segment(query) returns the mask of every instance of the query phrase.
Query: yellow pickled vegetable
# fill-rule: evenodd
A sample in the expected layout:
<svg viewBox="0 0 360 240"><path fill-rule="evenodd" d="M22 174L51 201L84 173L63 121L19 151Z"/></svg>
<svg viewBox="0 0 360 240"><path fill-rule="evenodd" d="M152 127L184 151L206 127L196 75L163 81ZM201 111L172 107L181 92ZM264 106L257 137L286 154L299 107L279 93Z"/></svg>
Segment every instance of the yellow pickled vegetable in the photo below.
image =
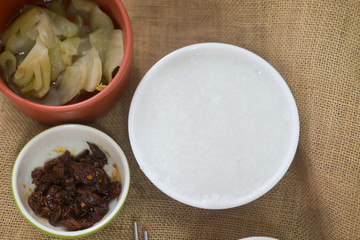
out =
<svg viewBox="0 0 360 240"><path fill-rule="evenodd" d="M7 78L10 78L13 73L15 73L16 69L17 60L13 53L12 53L9 51L4 51L4 52L0 54L0 66L7 75Z"/></svg>
<svg viewBox="0 0 360 240"><path fill-rule="evenodd" d="M31 38L26 34L28 33L35 28L37 21L38 23L38 18L42 13L41 9L37 7L35 7L25 12L14 21L6 30L3 35L1 39L3 44L6 46L8 44L8 40L11 36L15 35L22 35L26 37Z"/></svg>
<svg viewBox="0 0 360 240"><path fill-rule="evenodd" d="M56 80L62 71L63 72L66 66L62 59L62 56L60 48L60 40L56 39L54 47L53 46L50 50L49 48L49 54L51 65L51 81L56 81Z"/></svg>
<svg viewBox="0 0 360 240"><path fill-rule="evenodd" d="M5 47L6 50L11 52L15 54L23 53L24 54L28 54L28 53L34 45L35 44L35 40L30 39L27 35L23 35L19 33L16 34L12 35L8 38L8 39L7 43Z"/></svg>
<svg viewBox="0 0 360 240"><path fill-rule="evenodd" d="M64 104L69 101L76 96L80 92L84 85L86 79L87 67L86 63L82 63L82 64L75 66L68 66L65 71L58 90L58 94L60 101L61 104Z"/></svg>
<svg viewBox="0 0 360 240"><path fill-rule="evenodd" d="M102 64L104 64L107 50L109 47L109 41L110 41L113 30L106 28L101 28L89 34L89 40L90 44L98 50L101 60L102 60Z"/></svg>
<svg viewBox="0 0 360 240"><path fill-rule="evenodd" d="M101 28L107 28L113 30L114 28L113 22L112 21L108 15L106 14L97 6L91 10L90 17L90 26L93 31L94 31Z"/></svg>
<svg viewBox="0 0 360 240"><path fill-rule="evenodd" d="M103 73L105 77L108 82L111 82L113 76L112 76L116 68L120 66L123 58L124 52L123 38L122 31L119 29L115 30L114 30L111 36L108 49L107 50L104 63L104 73Z"/></svg>
<svg viewBox="0 0 360 240"><path fill-rule="evenodd" d="M78 54L78 50L80 42L80 38L76 37L72 38L69 38L60 43L60 49L62 60L66 65L72 65L72 57Z"/></svg>
<svg viewBox="0 0 360 240"><path fill-rule="evenodd" d="M59 0L52 0L54 1L50 1L47 8L51 11L55 13L60 16L65 17L66 17L66 11L63 3Z"/></svg>
<svg viewBox="0 0 360 240"><path fill-rule="evenodd" d="M71 0L70 6L67 10L61 0L54 0L43 4L48 8L40 6L31 6L14 20L2 35L0 43L4 50L0 55L0 66L9 81L9 83L18 88L19 92L26 95L37 99L41 102L59 105L65 104L83 91L91 92L103 90L112 79L113 72L120 66L124 52L122 30L114 29L114 25L110 17L100 9L96 3L90 0ZM50 91L51 85L57 86ZM68 19L74 19L73 23Z"/></svg>
<svg viewBox="0 0 360 240"><path fill-rule="evenodd" d="M76 24L70 21L64 17L60 16L53 12L46 9L43 10L48 14L48 15L51 19L55 28L57 29L57 35L61 38L69 38L77 36L77 35L79 31L79 26Z"/></svg>
<svg viewBox="0 0 360 240"><path fill-rule="evenodd" d="M56 30L50 18L47 14L43 13L39 16L38 21L36 27L38 34L35 34L34 38L35 40L38 36L42 42L47 48L51 48L54 46L56 37Z"/></svg>
<svg viewBox="0 0 360 240"><path fill-rule="evenodd" d="M94 46L99 52L103 66L103 74L108 83L111 82L113 73L116 68L119 67L122 61L124 53L124 47L122 31L119 29L113 30L102 28L97 30L89 35L89 40L92 46Z"/></svg>
<svg viewBox="0 0 360 240"><path fill-rule="evenodd" d="M89 0L72 0L71 3L72 7L77 10L80 11L82 10L86 12L91 12L92 9L98 5L94 2Z"/></svg>
<svg viewBox="0 0 360 240"><path fill-rule="evenodd" d="M94 48L92 48L87 52L86 52L84 56L77 60L74 64L75 65L79 65L83 63L86 63L87 67L86 80L83 86L83 89L89 92L93 92L100 83L101 82L102 74L102 66L98 51Z"/></svg>
<svg viewBox="0 0 360 240"><path fill-rule="evenodd" d="M59 99L62 104L66 103L80 93L81 90L85 90L89 92L93 92L100 83L102 75L102 70L101 61L98 53L95 48L92 48L88 51L71 66L66 67L65 72L60 84L59 89Z"/></svg>
<svg viewBox="0 0 360 240"><path fill-rule="evenodd" d="M23 91L29 92L29 86L31 86L31 95L37 98L41 98L47 93L50 88L50 84L51 68L50 59L48 54L48 50L39 39L21 64L18 67L13 80L16 85Z"/></svg>
<svg viewBox="0 0 360 240"><path fill-rule="evenodd" d="M18 17L7 29L3 34L2 41L6 49L15 53L18 53L22 51L26 51L29 47L29 46L33 45L35 40L39 37L46 47L51 48L54 44L54 40L56 36L56 30L51 21L48 15L39 7L34 7L27 11L23 14ZM24 46L25 50L22 50L22 46Z"/></svg>

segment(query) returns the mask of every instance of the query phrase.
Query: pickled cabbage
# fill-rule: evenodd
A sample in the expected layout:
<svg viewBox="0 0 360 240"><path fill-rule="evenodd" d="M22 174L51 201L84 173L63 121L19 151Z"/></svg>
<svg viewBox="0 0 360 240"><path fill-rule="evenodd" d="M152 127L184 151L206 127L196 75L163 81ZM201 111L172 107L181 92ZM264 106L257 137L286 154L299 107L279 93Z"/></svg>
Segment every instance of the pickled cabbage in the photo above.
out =
<svg viewBox="0 0 360 240"><path fill-rule="evenodd" d="M47 93L50 88L50 84L51 68L50 59L48 54L48 50L39 39L21 64L18 67L14 75L14 82L20 89L23 93L30 92L32 96L37 98L41 98Z"/></svg>
<svg viewBox="0 0 360 240"><path fill-rule="evenodd" d="M62 59L62 54L60 48L61 41L58 39L56 39L54 47L53 46L50 50L49 48L49 54L51 65L51 81L56 81L61 72L63 72L64 71L66 66L63 60Z"/></svg>
<svg viewBox="0 0 360 240"><path fill-rule="evenodd" d="M53 25L57 30L57 35L61 38L69 38L77 36L77 35L79 31L79 27L78 25L59 15L58 15L55 13L46 9L43 10L48 14L48 15L51 19L53 23Z"/></svg>
<svg viewBox="0 0 360 240"><path fill-rule="evenodd" d="M38 7L34 7L27 11L22 15L16 19L4 33L2 39L3 44L4 44L6 49L15 53L20 53L18 52L24 51L33 44L35 40L39 37L46 47L50 48L53 46L56 35L56 30L50 19L48 15L44 13L42 9ZM21 45L24 45L25 50L21 49Z"/></svg>
<svg viewBox="0 0 360 240"><path fill-rule="evenodd" d="M114 71L120 66L123 58L124 52L124 48L122 31L120 29L112 30L106 28L102 28L97 30L89 35L89 40L92 45L98 50L102 63L103 69L103 74L108 83L112 81Z"/></svg>
<svg viewBox="0 0 360 240"><path fill-rule="evenodd" d="M60 103L63 104L67 102L79 94L81 90L85 90L89 92L93 92L100 84L102 76L102 70L101 61L98 53L96 49L92 48L87 52L80 58L71 66L66 67L65 71L58 90L59 94L58 95Z"/></svg>
<svg viewBox="0 0 360 240"><path fill-rule="evenodd" d="M2 39L1 37L2 44L6 46L8 43L9 38L14 35L21 35L21 36L29 38L29 36L27 36L27 33L35 28L37 21L38 23L38 18L42 13L41 9L37 7L35 7L25 12L19 17L7 28L3 34Z"/></svg>
<svg viewBox="0 0 360 240"><path fill-rule="evenodd" d="M60 16L65 17L66 17L66 12L64 4L59 0L53 0L48 3L47 9L48 9L53 12Z"/></svg>
<svg viewBox="0 0 360 240"><path fill-rule="evenodd" d="M109 43L113 30L105 28L101 28L89 34L89 40L92 46L95 47L98 51L103 64L104 64L107 50L109 47Z"/></svg>
<svg viewBox="0 0 360 240"><path fill-rule="evenodd" d="M124 52L122 30L114 29L114 25L110 17L100 9L96 3L88 0L71 0L68 10L61 0L56 0L43 3L43 6L30 6L12 22L3 34L0 42L4 50L0 55L0 66L7 78L10 85L17 88L23 96L35 98L37 102L48 103L59 105L65 104L83 91L91 92L103 90L112 79L113 72L120 66ZM68 19L73 19L73 22Z"/></svg>
<svg viewBox="0 0 360 240"><path fill-rule="evenodd" d="M10 36L5 47L6 50L11 52L15 54L23 53L24 54L28 54L31 49L35 44L35 40L31 40L27 35L23 35L19 33L17 33L15 34Z"/></svg>
<svg viewBox="0 0 360 240"><path fill-rule="evenodd" d="M62 59L63 62L67 65L72 65L72 57L78 54L78 50L80 42L80 38L76 37L72 38L69 38L60 43L60 51Z"/></svg>
<svg viewBox="0 0 360 240"><path fill-rule="evenodd" d="M39 38L46 47L49 48L53 47L55 42L56 36L56 32L57 32L53 23L48 15L44 13L42 13L38 18L38 22L36 26L37 34L31 39L36 40L34 39Z"/></svg>
<svg viewBox="0 0 360 240"><path fill-rule="evenodd" d="M108 28L113 30L114 28L113 22L112 21L109 16L102 11L99 7L94 7L96 8L93 8L90 14L90 26L93 31L94 31L101 28Z"/></svg>
<svg viewBox="0 0 360 240"><path fill-rule="evenodd" d="M4 52L0 54L0 66L7 75L7 79L8 78L16 71L16 67L17 61L15 55L9 51L4 51Z"/></svg>
<svg viewBox="0 0 360 240"><path fill-rule="evenodd" d="M124 52L123 38L122 31L119 29L115 30L114 30L111 36L108 48L105 56L104 67L103 66L104 71L104 75L107 81L110 82L112 81L114 71L120 66L123 58Z"/></svg>
<svg viewBox="0 0 360 240"><path fill-rule="evenodd" d="M77 10L79 11L92 12L90 11L98 5L95 2L87 0L72 0L71 3L72 7Z"/></svg>
<svg viewBox="0 0 360 240"><path fill-rule="evenodd" d="M95 48L91 48L86 54L77 60L74 64L76 67L76 65L80 65L84 63L87 65L86 80L83 85L83 89L89 92L93 92L100 83L101 82L102 74L102 66L100 57L98 52Z"/></svg>
<svg viewBox="0 0 360 240"><path fill-rule="evenodd" d="M83 87L85 82L87 70L87 66L85 62L81 64L76 66L68 66L65 71L58 90L58 95L60 100L60 104L65 104L77 95L78 95L81 90Z"/></svg>

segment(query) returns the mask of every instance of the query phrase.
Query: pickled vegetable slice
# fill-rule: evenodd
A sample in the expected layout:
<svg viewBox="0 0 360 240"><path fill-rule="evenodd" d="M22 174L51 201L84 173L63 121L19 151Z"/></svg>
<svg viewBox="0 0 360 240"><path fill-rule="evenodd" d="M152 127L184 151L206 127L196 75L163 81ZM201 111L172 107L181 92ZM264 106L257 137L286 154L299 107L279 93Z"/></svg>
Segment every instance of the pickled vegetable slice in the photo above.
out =
<svg viewBox="0 0 360 240"><path fill-rule="evenodd" d="M97 30L89 35L89 40L92 46L94 46L99 52L100 57L102 62L103 70L103 74L107 82L110 83L113 77L113 73L121 64L123 57L124 53L124 49L123 36L121 29L112 30L103 28Z"/></svg>
<svg viewBox="0 0 360 240"><path fill-rule="evenodd" d="M79 32L79 26L76 24L70 21L66 18L59 15L49 10L45 9L42 10L51 18L51 19L55 28L56 28L57 32L57 37L58 35L61 39L59 40L62 40L66 38L71 38L77 36Z"/></svg>
<svg viewBox="0 0 360 240"><path fill-rule="evenodd" d="M67 103L69 101L77 95L78 95L83 87L86 80L87 72L87 66L86 62L76 66L68 66L65 71L58 90L58 95L60 99L60 103L63 104Z"/></svg>
<svg viewBox="0 0 360 240"><path fill-rule="evenodd" d="M5 47L6 50L11 52L15 54L28 54L31 49L35 44L35 40L30 39L27 35L23 35L18 32L18 33L15 34L10 36Z"/></svg>
<svg viewBox="0 0 360 240"><path fill-rule="evenodd" d="M76 37L72 38L69 38L60 43L60 48L61 58L63 62L67 65L72 65L72 57L78 54L78 50L80 42L80 38Z"/></svg>
<svg viewBox="0 0 360 240"><path fill-rule="evenodd" d="M25 12L12 23L5 31L1 39L2 43L6 46L8 41L11 36L16 35L22 35L26 36L26 35L30 30L34 29L37 22L38 22L38 18L42 13L41 9L37 7L34 7Z"/></svg>
<svg viewBox="0 0 360 240"><path fill-rule="evenodd" d="M15 72L13 81L20 89L24 89L27 93L29 90L29 83L32 87L32 91L33 90L31 95L37 98L41 98L47 93L50 88L50 80L51 68L50 59L48 54L48 50L40 40L37 40L35 45Z"/></svg>
<svg viewBox="0 0 360 240"><path fill-rule="evenodd" d="M7 75L7 79L8 77L9 79L14 72L15 74L17 61L15 55L9 51L4 51L4 52L0 54L0 66L4 71Z"/></svg>
<svg viewBox="0 0 360 240"><path fill-rule="evenodd" d="M60 73L64 71L66 66L62 59L62 56L60 48L60 40L56 39L55 44L55 46L50 49L49 50L49 54L51 65L51 81L56 81Z"/></svg>
<svg viewBox="0 0 360 240"><path fill-rule="evenodd" d="M86 54L75 62L74 65L79 65L85 63L87 66L87 71L85 79L86 79L83 86L83 89L89 92L91 92L95 91L96 87L100 84L102 76L102 66L100 58L98 51L94 48L91 48Z"/></svg>
<svg viewBox="0 0 360 240"><path fill-rule="evenodd" d="M109 41L111 37L113 30L106 28L101 28L89 34L89 40L90 44L98 50L102 63L103 64L104 64L107 50L109 46Z"/></svg>
<svg viewBox="0 0 360 240"><path fill-rule="evenodd" d="M89 0L72 0L71 3L72 7L77 10L82 10L86 12L91 12L92 9L98 5L94 2Z"/></svg>
<svg viewBox="0 0 360 240"><path fill-rule="evenodd" d="M107 28L113 30L114 28L113 22L112 21L110 17L105 13L97 6L91 10L90 17L90 26L93 31L94 31L101 28Z"/></svg>
<svg viewBox="0 0 360 240"><path fill-rule="evenodd" d="M55 13L60 16L65 17L66 17L66 12L64 4L59 0L54 0L49 2L47 8L51 11Z"/></svg>
<svg viewBox="0 0 360 240"><path fill-rule="evenodd" d="M116 29L118 30L114 30L111 36L108 49L107 50L104 63L104 75L107 81L110 82L112 81L114 71L119 67L120 67L124 54L124 50L123 35L121 29Z"/></svg>

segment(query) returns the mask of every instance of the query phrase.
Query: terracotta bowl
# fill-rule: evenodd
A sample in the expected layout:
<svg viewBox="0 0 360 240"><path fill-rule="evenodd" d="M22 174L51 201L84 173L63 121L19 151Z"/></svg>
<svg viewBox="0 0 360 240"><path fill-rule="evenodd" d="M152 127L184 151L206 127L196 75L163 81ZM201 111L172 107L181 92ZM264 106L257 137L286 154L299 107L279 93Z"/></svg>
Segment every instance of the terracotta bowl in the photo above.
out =
<svg viewBox="0 0 360 240"><path fill-rule="evenodd" d="M116 103L125 89L130 75L133 44L133 36L131 24L126 9L120 0L93 0L111 17L117 27L121 28L123 32L125 49L122 63L118 72L111 82L104 90L89 98L83 101L73 104L61 106L49 106L32 102L21 97L8 88L2 76L0 76L0 90L11 102L16 108L28 116L42 123L53 125L61 123L72 122L86 122L91 121L106 114ZM39 2L39 0L19 0L15 1L8 1L5 5L0 8L0 38L7 25L25 5Z"/></svg>

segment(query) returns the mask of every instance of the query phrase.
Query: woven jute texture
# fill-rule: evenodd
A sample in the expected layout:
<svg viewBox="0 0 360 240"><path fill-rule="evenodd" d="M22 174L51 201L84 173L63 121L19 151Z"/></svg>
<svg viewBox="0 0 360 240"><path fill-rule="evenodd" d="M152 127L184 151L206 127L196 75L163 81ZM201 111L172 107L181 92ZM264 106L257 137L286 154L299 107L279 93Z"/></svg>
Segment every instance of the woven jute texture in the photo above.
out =
<svg viewBox="0 0 360 240"><path fill-rule="evenodd" d="M106 227L85 239L133 239L133 222L137 220L141 239L144 230L148 230L150 239L206 239L233 240L250 236L268 236L283 240L292 239L360 239L360 47L360 1L342 0L294 0L290 1L222 0L123 0L131 20L134 33L134 47L130 85L115 107L107 115L87 124L108 134L122 147L129 161L131 173L131 188L126 204L114 220ZM156 188L141 171L132 152L128 137L127 119L132 96L145 73L161 58L180 47L201 42L219 42L233 44L247 49L261 56L276 68L286 81L294 96L299 110L301 128L299 145L293 162L283 179L268 193L251 203L240 207L224 210L207 210L194 208L175 201ZM12 196L11 187L11 170L17 155L26 142L49 126L37 123L16 110L4 96L0 93L0 183L0 239L48 239L52 238L36 229L24 219L18 210Z"/></svg>

